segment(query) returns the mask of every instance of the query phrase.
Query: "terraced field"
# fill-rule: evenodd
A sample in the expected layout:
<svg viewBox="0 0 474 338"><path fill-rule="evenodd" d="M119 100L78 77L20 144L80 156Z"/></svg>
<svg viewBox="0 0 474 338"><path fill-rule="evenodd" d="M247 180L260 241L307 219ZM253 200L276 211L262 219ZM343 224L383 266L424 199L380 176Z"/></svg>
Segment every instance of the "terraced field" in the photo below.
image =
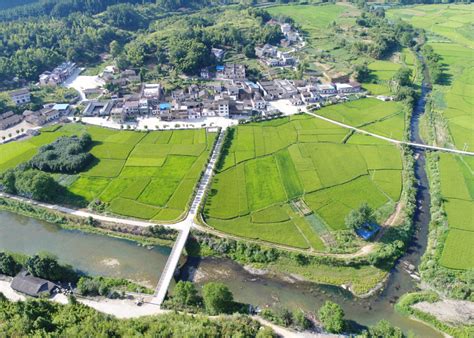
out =
<svg viewBox="0 0 474 338"><path fill-rule="evenodd" d="M445 75L441 84L434 86L433 95L433 108L442 114L447 123L451 138L441 137L442 141L452 142L459 150L465 147L472 150L474 146L474 112L472 108L474 104L474 31L473 27L474 5L431 5L427 6L417 6L409 8L393 10L388 12L388 16L400 18L407 21L416 27L425 29L428 33L428 42L433 48L435 52L441 56Z"/></svg>
<svg viewBox="0 0 474 338"><path fill-rule="evenodd" d="M98 199L108 203L108 210L121 215L160 221L173 221L180 217L186 210L194 188L207 160L211 148L216 134L206 133L205 129L150 132L119 131L97 127L72 124L57 129L45 130L40 135L25 141L1 145L0 170L5 170L29 159L36 153L38 147L51 142L61 135L71 135L86 131L91 135L94 145L90 152L96 157L92 165L78 175L61 175L56 178L65 185L71 193L88 202Z"/></svg>
<svg viewBox="0 0 474 338"><path fill-rule="evenodd" d="M329 232L345 229L344 219L349 212L366 202L377 210L386 205L392 206L400 198L402 165L399 149L387 143L371 143L368 137L350 137L351 143L342 144L348 130L303 114L262 123L243 125L236 128L232 144L220 170L215 177L204 213L208 224L219 230L239 236L252 238L299 248L310 248L321 251L326 247L320 237Z"/></svg>
<svg viewBox="0 0 474 338"><path fill-rule="evenodd" d="M449 226L449 230L441 258L441 264L448 268L459 269L470 269L474 268L474 168L474 157L464 157L446 154L440 154L440 161L441 194L445 200L444 205L448 220Z"/></svg>
<svg viewBox="0 0 474 338"><path fill-rule="evenodd" d="M325 107L315 113L317 114L364 130L395 139L402 140L405 122L404 121L405 117L400 103L393 101L385 102L372 98L367 98L345 103Z"/></svg>

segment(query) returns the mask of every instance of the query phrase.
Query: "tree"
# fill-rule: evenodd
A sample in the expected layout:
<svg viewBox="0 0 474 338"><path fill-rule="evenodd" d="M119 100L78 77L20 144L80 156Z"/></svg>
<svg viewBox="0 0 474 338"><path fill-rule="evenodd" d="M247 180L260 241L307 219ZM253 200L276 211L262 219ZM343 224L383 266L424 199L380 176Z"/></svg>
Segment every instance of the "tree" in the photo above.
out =
<svg viewBox="0 0 474 338"><path fill-rule="evenodd" d="M362 82L367 82L370 78L370 70L365 62L364 64L356 65L354 68L354 76L357 81Z"/></svg>
<svg viewBox="0 0 474 338"><path fill-rule="evenodd" d="M15 170L13 169L9 169L0 176L0 182L2 186L3 184L4 191L11 194L15 194L16 192L16 187L15 183L16 181Z"/></svg>
<svg viewBox="0 0 474 338"><path fill-rule="evenodd" d="M397 70L397 71L392 78L392 80L398 87L407 86L411 85L411 81L412 71L407 67L403 67Z"/></svg>
<svg viewBox="0 0 474 338"><path fill-rule="evenodd" d="M50 254L43 253L41 254L36 254L28 258L25 264L25 266L30 273L35 276L49 280L54 281L63 281L68 282L70 281L75 282L77 279L77 275L74 271L70 266L63 266L59 264L56 257Z"/></svg>
<svg viewBox="0 0 474 338"><path fill-rule="evenodd" d="M341 333L344 329L344 313L342 309L339 305L335 303L330 301L326 301L324 305L320 308L318 312L318 316L325 330L331 333Z"/></svg>
<svg viewBox="0 0 474 338"><path fill-rule="evenodd" d="M110 54L111 54L113 58L117 58L120 54L122 50L122 49L118 41L114 40L110 43L109 48Z"/></svg>
<svg viewBox="0 0 474 338"><path fill-rule="evenodd" d="M11 254L3 252L0 252L0 273L5 275L14 276L19 273L21 269L21 265L17 263Z"/></svg>
<svg viewBox="0 0 474 338"><path fill-rule="evenodd" d="M195 305L197 302L197 291L193 283L186 281L179 281L176 285L173 291L173 299L180 305L184 306Z"/></svg>
<svg viewBox="0 0 474 338"><path fill-rule="evenodd" d="M233 302L233 296L227 286L221 283L212 282L206 284L203 288L202 294L205 307L208 313L212 315L216 315L221 313L225 313L229 312L232 308Z"/></svg>
<svg viewBox="0 0 474 338"><path fill-rule="evenodd" d="M367 203L363 203L359 208L351 211L345 219L345 223L348 228L356 230L363 226L364 224L371 223L375 223L375 218L373 215L373 211L371 207Z"/></svg>
<svg viewBox="0 0 474 338"><path fill-rule="evenodd" d="M386 337L391 338L400 338L404 337L403 332L398 328L393 326L386 320L380 320L376 325L369 328L368 332L364 332L364 336L370 338Z"/></svg>

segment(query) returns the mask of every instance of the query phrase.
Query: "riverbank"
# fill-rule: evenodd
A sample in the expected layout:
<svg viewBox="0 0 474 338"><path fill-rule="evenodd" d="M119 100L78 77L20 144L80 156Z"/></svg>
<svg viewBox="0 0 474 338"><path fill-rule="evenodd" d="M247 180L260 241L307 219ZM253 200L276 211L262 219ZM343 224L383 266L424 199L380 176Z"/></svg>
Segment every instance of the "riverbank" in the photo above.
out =
<svg viewBox="0 0 474 338"><path fill-rule="evenodd" d="M172 247L175 239L167 239L154 236L148 229L154 225L151 224L147 227L138 225L125 219L123 223L116 223L100 221L97 216L92 218L91 213L80 216L64 213L61 209L47 208L38 203L24 200L18 197L13 197L0 193L0 209L55 224L65 229L76 230L130 240L137 242L144 246L160 245Z"/></svg>

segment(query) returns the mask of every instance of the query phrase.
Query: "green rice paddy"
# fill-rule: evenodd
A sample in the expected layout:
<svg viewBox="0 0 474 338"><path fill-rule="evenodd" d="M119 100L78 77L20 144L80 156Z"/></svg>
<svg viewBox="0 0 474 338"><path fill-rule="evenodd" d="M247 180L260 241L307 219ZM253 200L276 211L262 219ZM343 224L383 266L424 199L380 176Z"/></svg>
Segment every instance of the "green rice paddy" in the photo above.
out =
<svg viewBox="0 0 474 338"><path fill-rule="evenodd" d="M445 200L444 204L449 226L449 230L441 258L441 264L449 268L458 269L472 269L474 266L474 164L474 158L445 154L440 154L440 164L441 192Z"/></svg>
<svg viewBox="0 0 474 338"><path fill-rule="evenodd" d="M31 158L40 146L51 142L61 135L71 135L86 131L91 135L94 145L90 151L95 158L92 164L84 171L68 179L62 177L59 181L66 185L69 191L83 203L98 200L108 203L107 210L120 215L166 222L176 220L186 212L193 191L207 160L216 135L203 130L186 130L149 132L119 131L92 126L69 124L55 129L43 129L41 134L28 140L1 145L0 171L13 167Z"/></svg>
<svg viewBox="0 0 474 338"><path fill-rule="evenodd" d="M399 200L401 191L401 172L402 166L400 152L396 147L389 144L341 143L348 131L321 120L304 115L297 115L272 121L238 126L222 169L215 176L205 208L206 223L217 229L231 234L304 249L325 250L324 245L311 221L294 207L295 202L305 204L309 210L316 213L323 227L331 231L345 229L344 219L350 211L365 202L376 209Z"/></svg>
<svg viewBox="0 0 474 338"><path fill-rule="evenodd" d="M317 114L370 132L395 139L402 140L404 132L405 118L404 114L402 110L402 105L398 102L392 101L386 102L373 98L366 98L358 100L325 107L317 111Z"/></svg>

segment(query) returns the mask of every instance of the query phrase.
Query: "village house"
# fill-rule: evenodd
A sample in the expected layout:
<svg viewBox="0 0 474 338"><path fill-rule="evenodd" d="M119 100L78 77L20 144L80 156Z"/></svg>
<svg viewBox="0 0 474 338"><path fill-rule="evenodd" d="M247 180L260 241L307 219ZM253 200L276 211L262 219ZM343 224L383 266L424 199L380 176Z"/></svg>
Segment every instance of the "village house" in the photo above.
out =
<svg viewBox="0 0 474 338"><path fill-rule="evenodd" d="M266 109L267 104L263 97L259 94L255 94L251 101L253 109L260 111Z"/></svg>
<svg viewBox="0 0 474 338"><path fill-rule="evenodd" d="M45 124L47 122L46 121L45 117L41 115L39 111L35 111L25 110L22 115L25 121L35 126L41 126Z"/></svg>
<svg viewBox="0 0 474 338"><path fill-rule="evenodd" d="M63 63L57 67L52 71L47 71L41 74L39 78L40 85L46 85L55 86L59 85L65 81L75 71L77 67L75 63L69 61Z"/></svg>
<svg viewBox="0 0 474 338"><path fill-rule="evenodd" d="M354 86L349 83L335 83L335 86L338 94L346 94L355 93L360 91L360 84L358 84L354 83Z"/></svg>
<svg viewBox="0 0 474 338"><path fill-rule="evenodd" d="M32 297L39 297L45 294L49 296L57 289L57 285L47 280L32 276L28 271L21 271L18 275L14 277L10 285L13 290L17 291Z"/></svg>
<svg viewBox="0 0 474 338"><path fill-rule="evenodd" d="M335 87L333 85L329 84L321 84L316 86L316 92L321 95L333 95L337 93L337 91Z"/></svg>
<svg viewBox="0 0 474 338"><path fill-rule="evenodd" d="M23 120L21 115L14 114L11 110L7 112L2 114L0 114L0 130L4 130L10 128L19 123Z"/></svg>
<svg viewBox="0 0 474 338"><path fill-rule="evenodd" d="M15 105L20 105L28 103L31 101L31 97L30 92L27 88L21 88L23 89L16 90L9 93L10 96Z"/></svg>
<svg viewBox="0 0 474 338"><path fill-rule="evenodd" d="M156 84L144 84L142 88L142 93L141 97L148 100L149 105L158 105L160 101L162 94L162 89L160 84L154 83Z"/></svg>
<svg viewBox="0 0 474 338"><path fill-rule="evenodd" d="M64 116L69 114L71 111L71 107L69 104L65 103L61 103L57 104L54 104L52 107L52 109L58 111L59 114Z"/></svg>
<svg viewBox="0 0 474 338"><path fill-rule="evenodd" d="M228 63L224 66L223 72L222 74L223 78L234 80L243 80L246 78L246 74L245 65L240 64Z"/></svg>
<svg viewBox="0 0 474 338"><path fill-rule="evenodd" d="M87 117L102 116L109 116L111 111L113 107L113 101L108 100L110 101L90 101L84 110L82 114L82 115Z"/></svg>

